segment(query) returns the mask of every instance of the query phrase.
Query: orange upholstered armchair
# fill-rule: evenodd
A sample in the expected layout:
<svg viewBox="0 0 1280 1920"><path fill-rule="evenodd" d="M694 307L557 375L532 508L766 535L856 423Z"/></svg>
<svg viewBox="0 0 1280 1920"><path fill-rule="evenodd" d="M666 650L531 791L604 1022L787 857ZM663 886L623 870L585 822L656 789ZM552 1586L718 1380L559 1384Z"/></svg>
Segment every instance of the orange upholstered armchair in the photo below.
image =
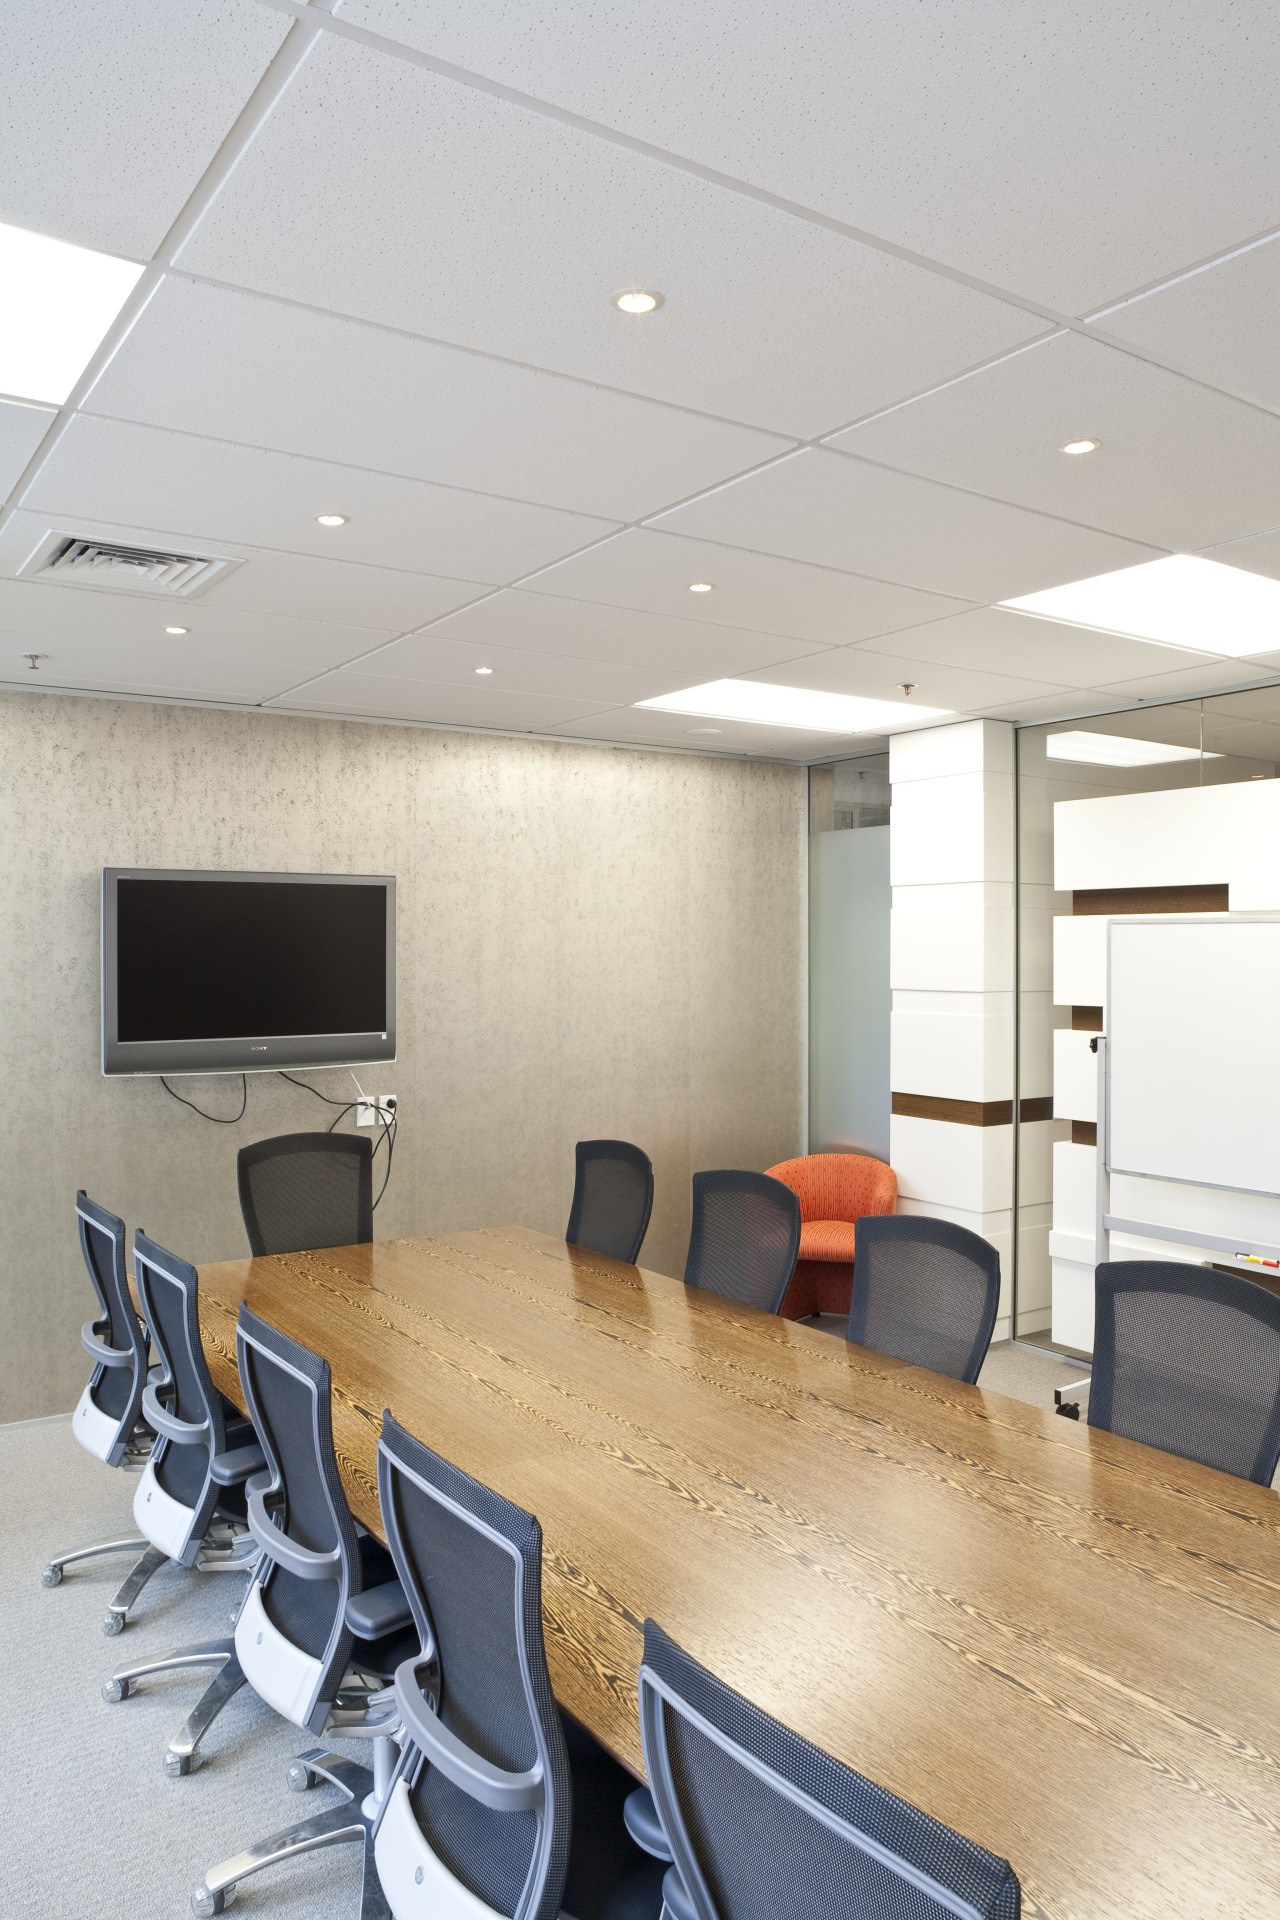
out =
<svg viewBox="0 0 1280 1920"><path fill-rule="evenodd" d="M768 1174L794 1190L800 1202L802 1223L799 1253L794 1275L780 1310L784 1317L799 1319L818 1313L848 1314L851 1299L856 1220L862 1216L890 1214L896 1210L897 1178L890 1166L867 1155L826 1153L789 1160L767 1169Z"/></svg>

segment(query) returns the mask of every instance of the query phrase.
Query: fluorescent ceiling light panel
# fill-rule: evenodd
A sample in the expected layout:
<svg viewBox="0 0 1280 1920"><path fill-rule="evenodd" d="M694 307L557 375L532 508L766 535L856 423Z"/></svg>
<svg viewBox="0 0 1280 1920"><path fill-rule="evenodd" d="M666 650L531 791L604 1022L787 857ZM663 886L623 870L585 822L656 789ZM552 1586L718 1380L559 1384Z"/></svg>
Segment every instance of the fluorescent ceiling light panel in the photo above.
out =
<svg viewBox="0 0 1280 1920"><path fill-rule="evenodd" d="M763 682L723 679L636 703L640 708L767 725L826 734L850 734L881 730L908 721L949 717L951 710L812 690Z"/></svg>
<svg viewBox="0 0 1280 1920"><path fill-rule="evenodd" d="M1046 758L1084 764L1124 767L1137 767L1202 758L1198 749L1155 741L1083 730L1055 733L1045 740ZM1221 753L1205 752L1203 758L1221 758Z"/></svg>
<svg viewBox="0 0 1280 1920"><path fill-rule="evenodd" d="M1280 650L1280 581L1193 555L1172 556L1001 602L1000 606L1042 618L1182 649L1240 657Z"/></svg>
<svg viewBox="0 0 1280 1920"><path fill-rule="evenodd" d="M0 305L0 392L15 398L61 405L65 400L144 270L138 263L77 246L26 229L0 224L0 283L6 291Z"/></svg>

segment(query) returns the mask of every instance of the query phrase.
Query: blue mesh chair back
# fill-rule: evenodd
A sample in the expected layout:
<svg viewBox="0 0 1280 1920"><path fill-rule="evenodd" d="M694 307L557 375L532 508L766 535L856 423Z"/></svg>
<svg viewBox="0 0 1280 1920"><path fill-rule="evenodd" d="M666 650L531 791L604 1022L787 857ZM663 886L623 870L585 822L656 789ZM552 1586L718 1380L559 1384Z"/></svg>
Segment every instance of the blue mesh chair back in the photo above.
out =
<svg viewBox="0 0 1280 1920"><path fill-rule="evenodd" d="M968 1382L976 1381L988 1349L999 1303L1000 1267L998 1251L982 1237L946 1220L897 1214L863 1218L856 1225L853 1286L847 1332L848 1341Z"/></svg>
<svg viewBox="0 0 1280 1920"><path fill-rule="evenodd" d="M77 1229L83 1259L100 1311L82 1328L81 1343L94 1364L77 1412L75 1426L86 1430L85 1445L112 1466L120 1465L138 1420L147 1376L147 1341L130 1297L126 1265L126 1230L124 1221L96 1203L81 1189L76 1196Z"/></svg>
<svg viewBox="0 0 1280 1920"><path fill-rule="evenodd" d="M778 1920L781 1915L821 1920L1018 1920L1020 1883L1009 1865L816 1748L728 1687L647 1620L639 1693L646 1770L688 1911L698 1920Z"/></svg>
<svg viewBox="0 0 1280 1920"><path fill-rule="evenodd" d="M249 1523L256 1539L270 1543L255 1573L247 1614L262 1613L280 1638L315 1661L311 1696L297 1723L321 1732L348 1666L354 1637L345 1619L346 1602L364 1586L364 1555L339 1477L331 1425L331 1377L327 1361L273 1327L242 1302L237 1323L237 1361L242 1390L268 1465L266 1474L248 1484ZM271 1700L270 1689L259 1684L252 1653L240 1658L255 1689Z"/></svg>
<svg viewBox="0 0 1280 1920"><path fill-rule="evenodd" d="M237 1171L241 1209L252 1253L257 1256L367 1243L373 1239L372 1141L359 1135L306 1132L268 1138L243 1147L238 1154Z"/></svg>
<svg viewBox="0 0 1280 1920"><path fill-rule="evenodd" d="M1127 1261L1100 1264L1096 1270L1095 1348L1088 1412L1089 1424L1265 1485L1271 1483L1280 1453L1280 1298L1246 1278L1180 1262Z"/></svg>
<svg viewBox="0 0 1280 1920"><path fill-rule="evenodd" d="M387 1799L375 1839L380 1880L398 1920L430 1910L455 1911L454 1883L512 1920L553 1920L559 1913L568 1867L572 1816L569 1759L544 1657L541 1587L541 1532L538 1521L456 1468L407 1433L386 1412L378 1456L379 1492L387 1539L418 1628L423 1653L396 1671L396 1698L407 1736L396 1783Z"/></svg>
<svg viewBox="0 0 1280 1920"><path fill-rule="evenodd" d="M135 1517L147 1532L146 1496L152 1482L171 1500L190 1513L185 1539L172 1556L192 1565L213 1514L226 1493L212 1478L213 1459L226 1449L225 1406L209 1375L200 1336L197 1269L137 1231L133 1251L135 1277L146 1325L159 1362L160 1376L145 1387L142 1407L158 1436L134 1504Z"/></svg>
<svg viewBox="0 0 1280 1920"><path fill-rule="evenodd" d="M595 1140L577 1142L575 1191L565 1240L632 1265L638 1257L652 1213L654 1182L651 1160L641 1149L625 1141Z"/></svg>
<svg viewBox="0 0 1280 1920"><path fill-rule="evenodd" d="M794 1191L769 1175L747 1171L715 1170L693 1175L693 1212L684 1284L697 1286L769 1313L778 1312L795 1268L801 1229L800 1203Z"/></svg>

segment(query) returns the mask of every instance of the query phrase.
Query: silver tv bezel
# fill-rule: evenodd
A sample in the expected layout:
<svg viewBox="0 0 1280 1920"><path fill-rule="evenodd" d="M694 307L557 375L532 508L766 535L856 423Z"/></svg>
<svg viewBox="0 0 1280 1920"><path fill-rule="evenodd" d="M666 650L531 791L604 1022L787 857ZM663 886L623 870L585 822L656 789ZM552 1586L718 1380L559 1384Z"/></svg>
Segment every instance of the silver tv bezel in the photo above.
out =
<svg viewBox="0 0 1280 1920"><path fill-rule="evenodd" d="M396 880L390 875L303 873L109 867L102 869L102 1004L101 1008L102 1074L108 1077L235 1073L392 1062L396 1057ZM308 1035L252 1035L203 1040L120 1041L118 1030L118 882L136 880L375 886L386 891L386 1001L388 1024L385 1032Z"/></svg>

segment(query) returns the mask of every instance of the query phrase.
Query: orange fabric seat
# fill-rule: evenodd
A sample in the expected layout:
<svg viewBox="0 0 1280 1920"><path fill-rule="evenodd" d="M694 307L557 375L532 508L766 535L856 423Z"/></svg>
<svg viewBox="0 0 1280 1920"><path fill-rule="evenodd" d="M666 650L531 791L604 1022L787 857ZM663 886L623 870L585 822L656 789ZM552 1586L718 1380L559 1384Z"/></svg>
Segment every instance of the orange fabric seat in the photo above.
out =
<svg viewBox="0 0 1280 1920"><path fill-rule="evenodd" d="M802 1227L796 1270L780 1311L784 1317L799 1319L819 1312L848 1314L851 1296L857 1219L870 1215L891 1214L896 1210L897 1182L892 1167L870 1156L853 1154L815 1154L783 1162L766 1171L792 1189L800 1200Z"/></svg>
<svg viewBox="0 0 1280 1920"><path fill-rule="evenodd" d="M855 1228L853 1223L840 1220L822 1220L802 1224L799 1252L800 1260L852 1263L854 1251Z"/></svg>

